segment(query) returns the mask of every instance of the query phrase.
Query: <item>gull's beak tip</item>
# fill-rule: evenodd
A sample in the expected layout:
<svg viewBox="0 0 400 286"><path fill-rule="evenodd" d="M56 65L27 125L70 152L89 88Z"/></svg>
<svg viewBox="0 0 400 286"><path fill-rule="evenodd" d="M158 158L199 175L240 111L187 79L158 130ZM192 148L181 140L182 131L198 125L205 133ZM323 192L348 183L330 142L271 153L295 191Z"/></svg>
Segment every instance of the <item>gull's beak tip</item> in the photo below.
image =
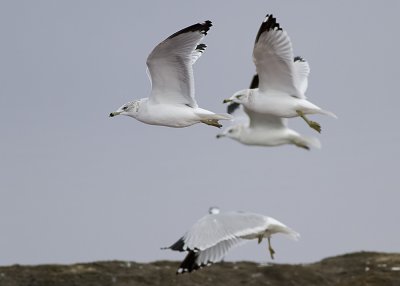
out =
<svg viewBox="0 0 400 286"><path fill-rule="evenodd" d="M115 111L116 112L111 112L109 115L109 117L113 117L118 115L122 113L121 112Z"/></svg>

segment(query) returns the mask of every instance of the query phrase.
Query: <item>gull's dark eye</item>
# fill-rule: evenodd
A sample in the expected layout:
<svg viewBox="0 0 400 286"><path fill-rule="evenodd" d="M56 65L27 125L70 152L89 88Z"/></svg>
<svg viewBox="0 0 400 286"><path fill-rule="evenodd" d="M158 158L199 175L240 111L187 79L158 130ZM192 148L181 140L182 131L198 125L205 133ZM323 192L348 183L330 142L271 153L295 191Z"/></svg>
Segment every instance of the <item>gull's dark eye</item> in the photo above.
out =
<svg viewBox="0 0 400 286"><path fill-rule="evenodd" d="M231 129L227 132L229 133L233 133L233 131L235 130Z"/></svg>
<svg viewBox="0 0 400 286"><path fill-rule="evenodd" d="M125 106L121 109L123 110L127 110L128 106Z"/></svg>

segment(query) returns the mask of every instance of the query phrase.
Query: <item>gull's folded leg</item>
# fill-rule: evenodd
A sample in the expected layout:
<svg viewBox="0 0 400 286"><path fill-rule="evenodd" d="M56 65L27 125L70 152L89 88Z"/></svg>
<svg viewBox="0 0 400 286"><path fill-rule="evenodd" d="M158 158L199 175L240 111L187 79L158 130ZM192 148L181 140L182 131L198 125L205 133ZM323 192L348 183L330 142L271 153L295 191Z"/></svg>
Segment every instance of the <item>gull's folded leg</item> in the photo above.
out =
<svg viewBox="0 0 400 286"><path fill-rule="evenodd" d="M321 128L320 124L314 121L309 120L302 111L298 110L296 110L297 113L308 125L319 133L321 133Z"/></svg>

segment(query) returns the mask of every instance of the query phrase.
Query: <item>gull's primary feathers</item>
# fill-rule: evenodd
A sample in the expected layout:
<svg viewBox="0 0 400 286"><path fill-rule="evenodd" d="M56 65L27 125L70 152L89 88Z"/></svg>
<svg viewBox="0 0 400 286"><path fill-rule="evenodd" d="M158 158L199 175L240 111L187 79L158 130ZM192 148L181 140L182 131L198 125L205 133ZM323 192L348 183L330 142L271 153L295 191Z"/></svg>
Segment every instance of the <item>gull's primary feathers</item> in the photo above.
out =
<svg viewBox="0 0 400 286"><path fill-rule="evenodd" d="M234 125L228 128L223 132L217 135L217 138L226 137L236 140L245 145L268 146L277 146L287 144L293 144L299 147L309 150L311 146L316 148L320 148L320 141L316 138L309 138L301 135L297 132L288 128L287 123L288 119L269 114L264 114L251 110L246 107L242 107L249 119L248 124L240 124ZM250 85L250 89L258 88L259 79L258 75L255 75ZM234 102L228 105L228 112L231 113L235 111L240 105Z"/></svg>
<svg viewBox="0 0 400 286"><path fill-rule="evenodd" d="M308 85L308 77L310 70L308 63L301 57L294 58L293 53L292 45L288 35L280 26L272 15L267 15L258 32L256 38L253 51L253 59L259 79L259 89L247 89L236 92L232 97L223 102L235 102L243 105L250 110L263 114L268 114L286 118L300 116L314 129L319 132L322 130L318 123L308 120L304 115L311 114L324 114L336 117L332 112L323 110L306 99L305 92Z"/></svg>
<svg viewBox="0 0 400 286"><path fill-rule="evenodd" d="M177 274L192 271L212 264L221 260L229 250L231 248L251 239L257 239L259 244L264 237L268 239L270 253L272 258L275 252L270 245L270 239L273 234L280 233L286 234L295 239L299 239L299 234L273 218L258 214L243 212L234 212L220 213L213 208L214 211L198 220L176 243L166 248L178 251L187 251L188 253L178 269Z"/></svg>
<svg viewBox="0 0 400 286"><path fill-rule="evenodd" d="M216 114L205 109L199 108L194 96L194 79L192 66L205 50L207 45L200 43L207 33L212 25L211 21L205 21L205 22L192 25L175 33L156 46L147 58L147 66L152 85L151 93L149 97L130 102L122 106L116 111L110 114L111 117L118 115L126 115L148 124L172 127L186 127L200 122L217 127L221 127L218 121L232 118L227 114Z"/></svg>

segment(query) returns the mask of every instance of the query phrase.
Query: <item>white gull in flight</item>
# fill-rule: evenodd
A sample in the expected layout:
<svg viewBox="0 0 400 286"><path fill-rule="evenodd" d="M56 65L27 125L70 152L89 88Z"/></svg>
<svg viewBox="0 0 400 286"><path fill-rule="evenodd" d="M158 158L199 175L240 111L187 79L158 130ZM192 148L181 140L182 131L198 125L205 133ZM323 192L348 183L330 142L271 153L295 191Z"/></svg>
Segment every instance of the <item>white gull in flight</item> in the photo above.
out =
<svg viewBox="0 0 400 286"><path fill-rule="evenodd" d="M311 147L320 148L321 144L317 138L313 138L300 135L299 133L287 127L287 123L288 119L269 114L262 114L251 110L243 106L244 113L248 116L248 122L244 124L237 124L229 127L221 133L217 135L217 138L226 137L236 140L245 145L266 146L277 146L287 144L293 144L299 147L309 150ZM259 79L257 74L255 75L250 85L250 89L258 88ZM236 103L231 103L228 107L228 112L231 113L237 109L240 105Z"/></svg>
<svg viewBox="0 0 400 286"><path fill-rule="evenodd" d="M213 207L209 212L211 213L199 219L175 244L163 249L171 249L177 251L187 251L188 253L177 271L177 274L193 271L212 264L221 260L229 250L231 248L251 239L257 239L259 244L266 237L268 241L268 249L273 260L275 251L272 248L270 240L272 235L278 233L283 233L297 240L299 238L299 234L282 223L273 218L258 214L245 212L235 212L219 213L219 208Z"/></svg>
<svg viewBox="0 0 400 286"><path fill-rule="evenodd" d="M310 70L308 63L300 57L296 57L294 62L293 50L291 42L287 32L283 30L272 15L267 15L257 34L253 51L253 60L260 80L258 89L246 89L236 92L231 98L224 100L224 103L231 102L242 104L248 109L259 113L273 115L286 118L301 116L309 126L319 132L321 132L321 127L317 122L309 120L306 116L308 114L325 114L336 118L336 115L331 112L324 110L307 100L305 94L308 84L308 77Z"/></svg>
<svg viewBox="0 0 400 286"><path fill-rule="evenodd" d="M153 125L159 125L171 127L186 127L198 123L204 123L212 126L221 127L219 120L231 119L231 116L227 114L216 114L205 109L199 108L194 96L194 79L192 66L205 50L207 45L200 43L205 36L212 25L211 21L205 21L205 22L192 25L175 33L156 46L147 58L148 73L151 79L152 89L149 97L126 103L117 110L109 114L111 118L117 115L124 115L132 117L142 122Z"/></svg>

